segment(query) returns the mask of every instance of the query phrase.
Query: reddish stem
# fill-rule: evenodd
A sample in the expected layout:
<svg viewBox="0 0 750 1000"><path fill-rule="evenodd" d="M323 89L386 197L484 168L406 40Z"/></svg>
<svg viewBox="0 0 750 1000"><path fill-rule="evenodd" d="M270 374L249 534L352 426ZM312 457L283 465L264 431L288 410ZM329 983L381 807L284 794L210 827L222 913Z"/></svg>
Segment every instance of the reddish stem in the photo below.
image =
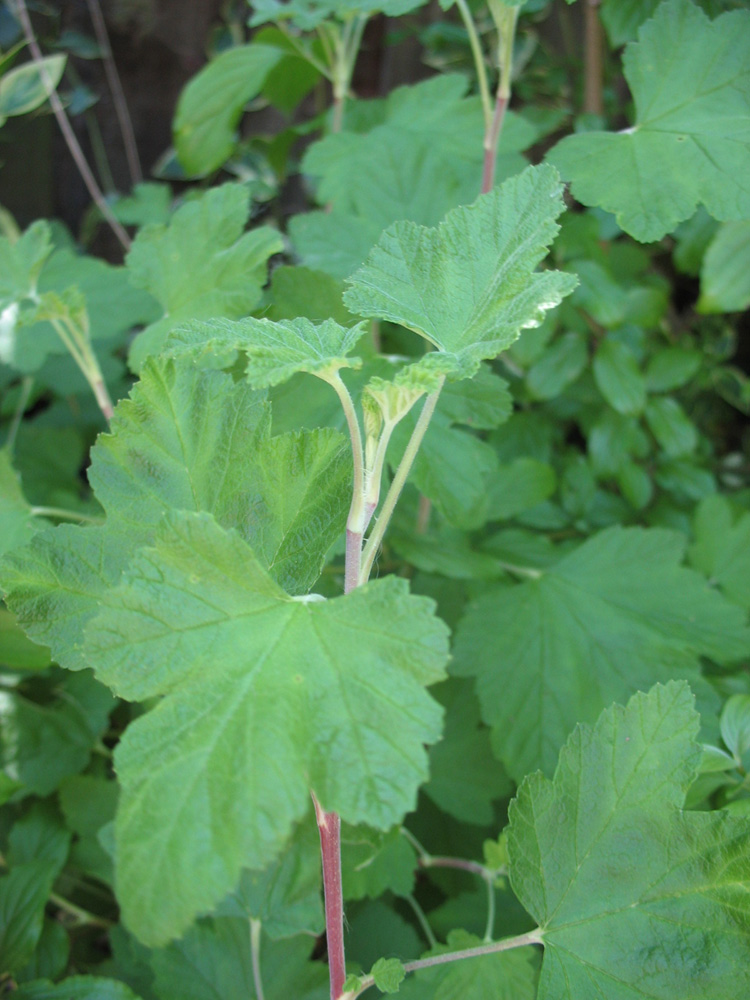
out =
<svg viewBox="0 0 750 1000"><path fill-rule="evenodd" d="M493 189L499 137L501 132L509 97L498 92L491 124L485 139L484 150L484 160L481 191L482 195Z"/></svg>
<svg viewBox="0 0 750 1000"><path fill-rule="evenodd" d="M340 818L335 812L325 812L313 795L320 838L323 874L327 946L330 982L330 1000L337 1000L343 994L346 975L344 940L343 905L340 841Z"/></svg>

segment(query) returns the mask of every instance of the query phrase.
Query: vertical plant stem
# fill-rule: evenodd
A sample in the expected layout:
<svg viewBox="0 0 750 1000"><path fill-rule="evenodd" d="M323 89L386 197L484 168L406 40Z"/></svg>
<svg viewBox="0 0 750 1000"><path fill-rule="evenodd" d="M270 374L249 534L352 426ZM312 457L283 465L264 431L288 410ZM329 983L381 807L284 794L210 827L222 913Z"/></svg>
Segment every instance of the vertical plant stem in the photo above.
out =
<svg viewBox="0 0 750 1000"><path fill-rule="evenodd" d="M489 6L498 31L498 58L500 74L492 119L485 133L484 146L484 159L481 192L486 194L493 188L498 144L511 92L513 52L518 13L518 8L500 4Z"/></svg>
<svg viewBox="0 0 750 1000"><path fill-rule="evenodd" d="M367 517L365 509L364 482L364 462L361 432L357 415L350 394L336 371L326 379L336 392L342 405L350 435L353 463L353 478L352 499L346 529L345 593L349 593L358 583L363 538Z"/></svg>
<svg viewBox="0 0 750 1000"><path fill-rule="evenodd" d="M99 0L86 0L96 39L101 50L105 72L113 100L115 110L122 136L132 185L142 182L143 176L130 115L113 55L107 30Z"/></svg>
<svg viewBox="0 0 750 1000"><path fill-rule="evenodd" d="M264 992L261 972L260 951L261 921L256 919L250 918L251 959L254 985L256 996L256 1000L264 1000Z"/></svg>
<svg viewBox="0 0 750 1000"><path fill-rule="evenodd" d="M501 93L498 88L492 120L485 136L484 149L484 158L481 188L481 193L485 194L492 190L494 183L498 144L503 124L509 96Z"/></svg>
<svg viewBox="0 0 750 1000"><path fill-rule="evenodd" d="M359 577L360 584L366 582L372 569L373 563L396 505L433 414L445 380L442 376L438 389L427 397L421 413L385 499L379 516L362 554L362 564Z"/></svg>
<svg viewBox="0 0 750 1000"><path fill-rule="evenodd" d="M82 151L59 97L45 68L42 53L36 39L26 5L25 0L15 0L15 10L27 41L32 58L37 65L46 90L49 92L49 102L69 150L93 201L123 247L126 251L130 249L131 241L125 229L115 217L105 199Z"/></svg>
<svg viewBox="0 0 750 1000"><path fill-rule="evenodd" d="M603 50L604 42L599 10L601 0L586 0L584 11L585 25L584 64L584 102L583 109L585 113L602 115L604 110L603 99Z"/></svg>
<svg viewBox="0 0 750 1000"><path fill-rule="evenodd" d="M324 811L313 794L313 799L320 838L323 875L327 949L328 954L331 1000L338 1000L342 996L346 976L343 919L343 903L340 840L340 818L336 813Z"/></svg>
<svg viewBox="0 0 750 1000"><path fill-rule="evenodd" d="M8 452L10 456L12 456L18 431L32 391L34 381L33 377L27 375L22 378L18 400L11 423L9 428L4 447Z"/></svg>
<svg viewBox="0 0 750 1000"><path fill-rule="evenodd" d="M475 23L466 0L456 0L456 4L467 32L477 75L477 80L481 98L485 124L485 130L489 130L492 114L490 93L484 56L482 50Z"/></svg>
<svg viewBox="0 0 750 1000"><path fill-rule="evenodd" d="M488 907L487 920L484 938L485 943L493 941L496 905L495 898L494 880L488 872L484 877L488 895Z"/></svg>

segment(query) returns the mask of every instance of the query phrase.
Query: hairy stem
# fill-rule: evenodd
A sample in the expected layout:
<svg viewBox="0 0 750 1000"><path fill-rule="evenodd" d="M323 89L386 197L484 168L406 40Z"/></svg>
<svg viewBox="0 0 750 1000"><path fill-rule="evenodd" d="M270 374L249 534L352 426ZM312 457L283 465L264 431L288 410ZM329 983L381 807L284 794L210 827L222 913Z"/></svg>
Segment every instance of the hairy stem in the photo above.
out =
<svg viewBox="0 0 750 1000"><path fill-rule="evenodd" d="M421 413L385 499L379 516L365 546L362 556L362 565L360 573L360 583L366 582L372 569L375 558L400 495L406 481L435 409L445 378L441 377L438 389L427 397Z"/></svg>
<svg viewBox="0 0 750 1000"><path fill-rule="evenodd" d="M105 72L113 100L115 110L123 140L132 185L143 181L143 175L132 125L119 74L113 56L107 30L99 0L86 0L96 39L101 50Z"/></svg>
<svg viewBox="0 0 750 1000"><path fill-rule="evenodd" d="M431 927L424 911L416 899L413 895L409 895L404 898L413 911L428 942L429 946L434 949L438 947L438 941Z"/></svg>
<svg viewBox="0 0 750 1000"><path fill-rule="evenodd" d="M501 132L507 107L509 96L501 94L498 89L494 111L490 125L485 135L484 148L484 157L481 187L481 193L485 194L493 189L499 138Z"/></svg>
<svg viewBox="0 0 750 1000"><path fill-rule="evenodd" d="M15 0L15 10L27 41L32 58L37 65L46 90L49 92L49 102L67 145L90 195L103 217L107 221L118 240L126 251L130 249L131 241L125 229L115 217L106 201L98 184L90 168L68 119L60 99L45 68L42 53L36 39L26 5L25 0Z"/></svg>
<svg viewBox="0 0 750 1000"><path fill-rule="evenodd" d="M330 982L330 1000L338 1000L342 997L346 974L344 940L342 879L340 841L340 818L336 813L324 811L313 794L316 816L320 839L323 874L326 934Z"/></svg>
<svg viewBox="0 0 750 1000"><path fill-rule="evenodd" d="M251 959L254 985L256 997L255 1000L264 1000L264 994L260 960L260 951L261 921L256 919L250 918L250 925Z"/></svg>

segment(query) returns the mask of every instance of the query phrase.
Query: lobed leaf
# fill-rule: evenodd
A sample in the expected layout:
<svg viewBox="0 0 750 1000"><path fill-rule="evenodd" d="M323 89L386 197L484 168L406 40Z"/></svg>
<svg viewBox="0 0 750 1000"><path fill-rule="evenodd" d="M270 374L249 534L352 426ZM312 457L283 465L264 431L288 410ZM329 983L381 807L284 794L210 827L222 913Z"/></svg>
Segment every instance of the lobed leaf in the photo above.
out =
<svg viewBox="0 0 750 1000"><path fill-rule="evenodd" d="M721 812L685 813L678 810L699 765L700 749L694 741L700 724L687 683L672 682L635 695L625 708L617 705L604 711L594 726L581 725L568 737L552 781L537 773L526 778L510 811L509 851L511 884L524 906L540 924L544 956L538 1000L594 1000L604 995L613 1000L665 1000L675 996L718 1000L745 995L750 984L750 863L748 822Z"/></svg>
<svg viewBox="0 0 750 1000"><path fill-rule="evenodd" d="M574 287L576 278L557 272L533 273L559 228L555 221L563 208L561 187L556 171L547 167L530 168L466 208L455 209L433 230L407 222L396 223L384 233L363 267L352 276L344 299L347 306L360 315L391 320L417 332L437 348L418 364L427 370L435 366L453 378L471 377L478 369L481 360L494 357L518 338L523 328L538 325L547 310L557 305Z"/></svg>
<svg viewBox="0 0 750 1000"><path fill-rule="evenodd" d="M409 596L405 581L391 577L328 602L293 600L276 585L238 534L224 531L209 514L169 515L156 537L154 547L140 550L119 587L107 595L106 606L87 628L86 652L101 678L127 699L163 696L156 707L129 727L116 752L116 767L124 791L117 821L118 893L126 920L142 940L156 945L182 932L196 914L212 906L235 885L242 867L260 868L272 860L307 807L310 784L326 810L335 810L347 821L388 829L413 806L417 788L427 777L426 745L440 737L441 710L423 688L442 677L447 650L445 625L433 617L429 600Z"/></svg>

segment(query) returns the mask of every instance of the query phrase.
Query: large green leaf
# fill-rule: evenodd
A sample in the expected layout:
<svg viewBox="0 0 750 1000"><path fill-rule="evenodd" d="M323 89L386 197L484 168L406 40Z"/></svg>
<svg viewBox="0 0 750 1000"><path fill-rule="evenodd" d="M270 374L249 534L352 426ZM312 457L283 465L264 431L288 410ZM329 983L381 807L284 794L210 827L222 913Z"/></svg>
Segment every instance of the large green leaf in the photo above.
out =
<svg viewBox="0 0 750 1000"><path fill-rule="evenodd" d="M703 499L695 511L693 528L696 540L689 550L690 563L705 574L713 584L717 584L728 599L750 611L750 512L743 512L738 516L731 503L726 497L715 494Z"/></svg>
<svg viewBox="0 0 750 1000"><path fill-rule="evenodd" d="M190 80L180 95L173 125L175 145L178 159L189 176L203 176L219 168L231 155L237 142L236 127L247 103L259 95L268 74L285 54L281 49L262 44L238 45L222 52Z"/></svg>
<svg viewBox="0 0 750 1000"><path fill-rule="evenodd" d="M563 208L561 187L556 170L544 166L528 169L471 205L452 210L437 228L430 229L408 222L395 223L384 233L365 264L350 280L344 299L348 307L362 316L385 318L414 330L438 348L418 362L420 369L444 372L457 379L475 374L482 359L494 357L514 341L524 328L538 325L547 310L553 308L574 288L576 277L552 271L533 273L559 228L555 221Z"/></svg>
<svg viewBox="0 0 750 1000"><path fill-rule="evenodd" d="M526 778L511 809L509 844L511 883L523 905L539 923L545 948L538 1000L664 1000L693 997L703 1000L731 1000L747 995L750 981L750 823L721 812L686 813L679 809L700 762L700 750L694 741L700 723L686 683L674 682L634 696L625 708L616 705L602 713L595 726L579 725L564 746L552 781L537 773Z"/></svg>
<svg viewBox="0 0 750 1000"><path fill-rule="evenodd" d="M45 523L34 516L30 505L24 496L18 475L11 463L11 458L7 449L3 448L0 452L0 555L27 543Z"/></svg>
<svg viewBox="0 0 750 1000"><path fill-rule="evenodd" d="M49 979L42 979L21 984L15 994L16 1000L140 1000L124 983L95 976L72 976L57 984L53 984Z"/></svg>
<svg viewBox="0 0 750 1000"><path fill-rule="evenodd" d="M63 525L36 535L31 545L7 559L0 570L0 579L22 624L35 640L52 646L58 662L73 670L87 665L79 653L83 626L108 588L116 584L135 547L149 541L164 512L170 508L210 511L225 527L235 527L247 539L282 586L294 593L307 591L318 576L328 549L342 529L350 494L350 465L345 440L339 433L324 429L270 438L270 412L264 396L220 371L201 371L189 362L149 361L130 398L118 404L109 435L102 435L92 451L89 479L107 514L106 526L82 527Z"/></svg>
<svg viewBox="0 0 750 1000"><path fill-rule="evenodd" d="M593 537L536 579L480 597L471 605L457 635L455 671L477 677L484 719L494 727L493 744L512 776L518 779L536 767L551 771L561 744L577 722L594 720L603 707L657 681L677 676L697 678L695 658L703 654L721 662L740 660L750 648L750 635L741 610L729 604L697 574L680 566L685 546L682 537L665 529L612 528Z"/></svg>
<svg viewBox="0 0 750 1000"><path fill-rule="evenodd" d="M170 515L157 534L154 548L140 550L119 587L107 595L105 609L87 628L86 652L101 678L126 699L140 699L164 695L156 707L129 727L116 752L116 768L124 791L117 822L117 881L125 919L144 941L158 944L181 932L196 914L215 904L236 882L242 867L260 868L272 860L307 807L310 785L326 809L338 811L346 821L388 829L413 806L417 788L427 777L426 745L440 736L441 710L422 687L442 678L447 651L445 626L432 615L429 600L409 596L406 582L392 577L331 601L292 599L274 582L238 534L224 531L209 514Z"/></svg>
<svg viewBox="0 0 750 1000"><path fill-rule="evenodd" d="M661 0L604 0L601 9L601 16L612 46L621 45L635 38L639 27L656 12ZM724 9L742 6L743 0L696 0L709 15L716 15Z"/></svg>
<svg viewBox="0 0 750 1000"><path fill-rule="evenodd" d="M130 354L130 364L138 371L148 355L160 352L169 332L183 320L216 317L236 318L248 314L258 303L266 280L268 258L284 248L280 234L267 226L244 232L249 213L248 189L239 184L226 184L212 189L181 207L167 225L152 224L141 228L126 259L132 283L151 292L163 307L163 317L148 327L134 341Z"/></svg>
<svg viewBox="0 0 750 1000"><path fill-rule="evenodd" d="M572 183L573 194L586 204L597 205L616 214L619 224L634 237L645 242L661 238L694 213L701 202L715 218L725 221L750 217L750 189L745 182L750 145L750 11L726 12L713 21L689 0L669 0L659 6L653 19L642 26L636 43L629 44L624 55L625 74L635 100L636 118L633 127L618 133L589 132L567 137L553 149L549 158Z"/></svg>
<svg viewBox="0 0 750 1000"><path fill-rule="evenodd" d="M384 229L398 220L410 220L425 225L436 225L451 208L474 201L481 183L484 123L479 98L466 96L467 82L463 76L448 74L393 91L381 105L381 117L368 132L348 131L330 135L311 146L303 161L303 171L320 180L315 197L327 210L297 215L291 222L290 231L296 250L307 265L343 279L362 263ZM518 115L508 113L496 170L498 180L515 174L527 164L519 152L535 141L535 129ZM360 113L376 102L361 102L355 110Z"/></svg>

